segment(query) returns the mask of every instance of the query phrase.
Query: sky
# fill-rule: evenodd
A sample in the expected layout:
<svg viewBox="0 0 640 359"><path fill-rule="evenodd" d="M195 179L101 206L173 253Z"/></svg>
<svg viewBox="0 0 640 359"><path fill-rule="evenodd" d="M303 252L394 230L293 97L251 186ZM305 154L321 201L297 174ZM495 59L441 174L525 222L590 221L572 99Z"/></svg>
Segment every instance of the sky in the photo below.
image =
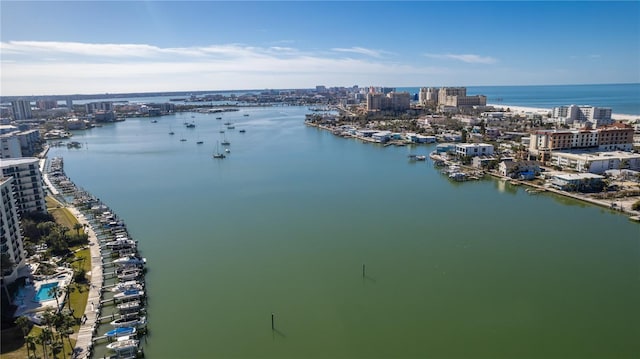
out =
<svg viewBox="0 0 640 359"><path fill-rule="evenodd" d="M527 2L522 1L474 2L452 1L283 1L197 1L193 2L153 1L1 1L0 8L0 96L220 90L312 88L316 86L378 86L399 87L640 83L640 1L610 2L581 1Z"/></svg>

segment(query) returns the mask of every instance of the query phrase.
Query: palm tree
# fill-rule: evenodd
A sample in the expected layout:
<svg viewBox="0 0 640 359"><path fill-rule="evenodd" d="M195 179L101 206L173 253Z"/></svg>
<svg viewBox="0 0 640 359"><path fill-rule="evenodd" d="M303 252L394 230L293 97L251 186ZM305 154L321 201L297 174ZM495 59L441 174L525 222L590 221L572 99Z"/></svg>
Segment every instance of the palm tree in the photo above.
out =
<svg viewBox="0 0 640 359"><path fill-rule="evenodd" d="M77 236L79 236L79 230L83 228L83 225L79 223L75 223L73 226L73 229L75 229L77 233Z"/></svg>
<svg viewBox="0 0 640 359"><path fill-rule="evenodd" d="M51 339L52 335L52 331L48 328L44 328L37 338L37 342L42 345L45 359L48 359L48 355L47 346L49 343Z"/></svg>
<svg viewBox="0 0 640 359"><path fill-rule="evenodd" d="M56 312L60 310L61 309L60 306L58 298L63 292L61 288L58 286L57 286L50 288L48 291L48 295L50 296L54 296L57 305L56 308Z"/></svg>
<svg viewBox="0 0 640 359"><path fill-rule="evenodd" d="M0 255L0 274L2 281L2 286L5 291L5 293L8 303L11 303L11 298L8 291L7 285L4 280L5 276L5 272L13 271L15 264L11 259L7 252Z"/></svg>
<svg viewBox="0 0 640 359"><path fill-rule="evenodd" d="M30 349L34 354L34 359L36 356L36 346L37 337L29 335L25 339L26 344L27 348L27 354L29 359L33 358L29 355L29 353Z"/></svg>
<svg viewBox="0 0 640 359"><path fill-rule="evenodd" d="M68 306L69 311L70 311L72 316L73 316L73 312L71 306L71 299L70 294L75 291L75 287L72 287L70 282L70 284L66 286L66 299Z"/></svg>
<svg viewBox="0 0 640 359"><path fill-rule="evenodd" d="M31 325L31 321L26 317L25 316L21 316L17 318L15 322L22 332L26 342L27 334L29 333ZM29 357L29 346L27 346L27 354Z"/></svg>
<svg viewBox="0 0 640 359"><path fill-rule="evenodd" d="M70 335L74 333L73 326L77 324L77 321L73 315L73 314L69 315L65 315L63 320L63 324L61 327L62 334L67 338L70 348L74 349L70 341Z"/></svg>

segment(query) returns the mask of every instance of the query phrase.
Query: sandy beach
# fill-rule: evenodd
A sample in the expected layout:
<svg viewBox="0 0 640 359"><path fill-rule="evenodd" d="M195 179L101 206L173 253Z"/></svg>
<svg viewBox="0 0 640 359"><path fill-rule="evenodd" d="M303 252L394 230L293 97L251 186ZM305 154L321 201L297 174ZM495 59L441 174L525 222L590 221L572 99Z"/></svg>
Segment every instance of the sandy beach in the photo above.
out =
<svg viewBox="0 0 640 359"><path fill-rule="evenodd" d="M545 115L552 112L552 109L548 108L537 108L520 106L516 106L501 104L487 104L487 106L492 106L497 109L501 108L505 110L509 108L511 112L522 113L531 113ZM621 114L613 113L611 117L615 120L624 121L631 121L635 120L640 119L640 115Z"/></svg>

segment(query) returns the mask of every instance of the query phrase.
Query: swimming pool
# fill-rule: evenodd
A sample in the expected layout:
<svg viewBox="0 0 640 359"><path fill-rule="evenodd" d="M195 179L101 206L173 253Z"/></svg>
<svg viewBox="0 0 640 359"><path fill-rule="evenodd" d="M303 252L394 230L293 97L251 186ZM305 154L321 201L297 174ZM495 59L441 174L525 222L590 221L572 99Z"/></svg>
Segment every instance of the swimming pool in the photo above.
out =
<svg viewBox="0 0 640 359"><path fill-rule="evenodd" d="M50 283L42 284L38 290L34 299L35 301L40 302L46 301L50 300L55 299L54 294L49 292L51 288L58 287L58 282L54 282Z"/></svg>

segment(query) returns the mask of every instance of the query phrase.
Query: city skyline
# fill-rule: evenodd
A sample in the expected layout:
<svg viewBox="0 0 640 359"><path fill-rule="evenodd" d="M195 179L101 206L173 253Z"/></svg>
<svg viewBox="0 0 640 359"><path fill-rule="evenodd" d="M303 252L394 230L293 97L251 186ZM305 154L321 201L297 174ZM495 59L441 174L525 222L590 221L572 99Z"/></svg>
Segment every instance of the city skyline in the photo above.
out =
<svg viewBox="0 0 640 359"><path fill-rule="evenodd" d="M310 88L317 85L336 86L370 85L399 87L436 86L593 84L598 83L640 83L640 51L639 2L312 2L56 2L26 2L1 1L1 96L254 89L265 88Z"/></svg>

